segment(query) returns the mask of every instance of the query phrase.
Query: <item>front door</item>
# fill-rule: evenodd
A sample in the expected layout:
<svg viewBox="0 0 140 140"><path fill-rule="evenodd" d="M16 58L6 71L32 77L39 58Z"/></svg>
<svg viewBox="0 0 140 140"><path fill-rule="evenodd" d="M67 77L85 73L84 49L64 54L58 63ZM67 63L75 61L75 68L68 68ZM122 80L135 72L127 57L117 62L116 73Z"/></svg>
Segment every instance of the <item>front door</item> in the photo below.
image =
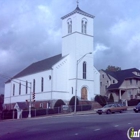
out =
<svg viewBox="0 0 140 140"><path fill-rule="evenodd" d="M87 88L85 87L83 87L81 91L81 99L87 100Z"/></svg>

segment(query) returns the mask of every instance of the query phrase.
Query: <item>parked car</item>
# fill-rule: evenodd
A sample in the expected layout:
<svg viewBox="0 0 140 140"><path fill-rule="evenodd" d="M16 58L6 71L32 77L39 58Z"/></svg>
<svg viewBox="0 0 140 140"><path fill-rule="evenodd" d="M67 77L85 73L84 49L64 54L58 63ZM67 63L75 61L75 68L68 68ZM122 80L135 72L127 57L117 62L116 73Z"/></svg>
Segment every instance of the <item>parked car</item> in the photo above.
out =
<svg viewBox="0 0 140 140"><path fill-rule="evenodd" d="M140 111L140 103L138 103L134 109L133 109L136 113Z"/></svg>
<svg viewBox="0 0 140 140"><path fill-rule="evenodd" d="M106 105L102 108L98 109L96 112L100 115L103 113L109 114L117 112L123 113L122 112L127 110L127 107L120 104L108 104Z"/></svg>

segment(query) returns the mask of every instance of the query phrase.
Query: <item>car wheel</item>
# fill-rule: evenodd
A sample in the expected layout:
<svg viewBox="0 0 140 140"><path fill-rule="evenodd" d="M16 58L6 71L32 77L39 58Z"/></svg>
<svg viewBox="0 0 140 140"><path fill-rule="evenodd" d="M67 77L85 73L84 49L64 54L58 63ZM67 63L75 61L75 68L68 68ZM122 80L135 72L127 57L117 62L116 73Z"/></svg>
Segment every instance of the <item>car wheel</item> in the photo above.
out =
<svg viewBox="0 0 140 140"><path fill-rule="evenodd" d="M120 113L122 113L122 110L120 110Z"/></svg>
<svg viewBox="0 0 140 140"><path fill-rule="evenodd" d="M135 110L135 113L137 113L139 112Z"/></svg>
<svg viewBox="0 0 140 140"><path fill-rule="evenodd" d="M106 114L110 114L111 112L112 111L108 110L107 109Z"/></svg>
<svg viewBox="0 0 140 140"><path fill-rule="evenodd" d="M103 113L98 113L100 115Z"/></svg>

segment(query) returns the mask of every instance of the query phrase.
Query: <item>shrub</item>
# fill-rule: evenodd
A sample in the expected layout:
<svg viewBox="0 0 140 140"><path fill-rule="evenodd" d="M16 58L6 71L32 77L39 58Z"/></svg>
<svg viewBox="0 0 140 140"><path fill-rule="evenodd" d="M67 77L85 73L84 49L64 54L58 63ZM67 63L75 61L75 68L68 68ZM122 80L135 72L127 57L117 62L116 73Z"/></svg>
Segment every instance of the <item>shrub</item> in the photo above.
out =
<svg viewBox="0 0 140 140"><path fill-rule="evenodd" d="M46 115L46 109L37 109L36 112L36 116Z"/></svg>
<svg viewBox="0 0 140 140"><path fill-rule="evenodd" d="M140 99L132 99L128 101L128 106L133 106L137 105L140 101Z"/></svg>
<svg viewBox="0 0 140 140"><path fill-rule="evenodd" d="M75 96L73 96L70 101L69 104L70 105L75 105ZM77 97L77 100L76 105L79 105L79 101Z"/></svg>
<svg viewBox="0 0 140 140"><path fill-rule="evenodd" d="M54 106L55 107L62 107L60 106L65 105L64 101L60 99L58 100L57 100Z"/></svg>
<svg viewBox="0 0 140 140"><path fill-rule="evenodd" d="M2 113L2 119L12 119L13 117L13 110L3 110Z"/></svg>
<svg viewBox="0 0 140 140"><path fill-rule="evenodd" d="M29 112L28 110L23 110L22 113L22 118L28 118ZM33 117L32 110L31 112L31 116Z"/></svg>
<svg viewBox="0 0 140 140"><path fill-rule="evenodd" d="M96 95L95 98L96 103L97 102L102 106L106 105L107 99L107 97L105 96L100 95Z"/></svg>
<svg viewBox="0 0 140 140"><path fill-rule="evenodd" d="M54 114L54 109L48 109L47 112L48 110L48 114Z"/></svg>

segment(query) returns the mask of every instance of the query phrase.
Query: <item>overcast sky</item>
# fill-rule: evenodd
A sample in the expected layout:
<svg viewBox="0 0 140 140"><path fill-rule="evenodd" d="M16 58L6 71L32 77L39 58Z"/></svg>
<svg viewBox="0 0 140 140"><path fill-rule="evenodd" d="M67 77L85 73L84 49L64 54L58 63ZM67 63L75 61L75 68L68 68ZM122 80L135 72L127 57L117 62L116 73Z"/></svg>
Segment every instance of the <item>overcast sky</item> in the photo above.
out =
<svg viewBox="0 0 140 140"><path fill-rule="evenodd" d="M0 75L9 76L13 76L32 63L46 58L61 53L61 17L73 11L76 7L76 0L0 0ZM134 68L140 68L140 6L140 0L79 0L79 6L82 10L95 16L94 23L94 64L97 69L105 69L109 65L119 66L123 69ZM0 76L0 90L1 92L4 86L4 82L6 79Z"/></svg>

